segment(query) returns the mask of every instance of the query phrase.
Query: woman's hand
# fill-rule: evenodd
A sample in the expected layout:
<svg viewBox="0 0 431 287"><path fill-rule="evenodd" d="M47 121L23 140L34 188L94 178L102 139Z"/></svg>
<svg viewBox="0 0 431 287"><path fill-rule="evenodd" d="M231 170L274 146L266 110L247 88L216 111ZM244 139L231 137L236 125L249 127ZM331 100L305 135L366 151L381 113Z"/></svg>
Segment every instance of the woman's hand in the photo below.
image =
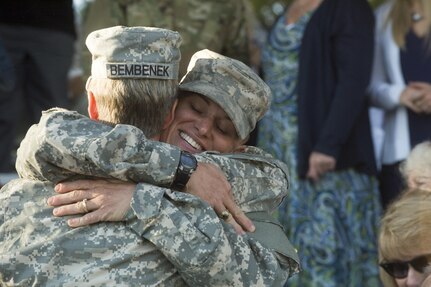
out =
<svg viewBox="0 0 431 287"><path fill-rule="evenodd" d="M198 167L191 177L188 183L187 183L185 192L192 194L198 197L209 204L215 211L221 219L233 226L233 227L237 233L242 235L246 231L253 232L255 231L255 227L253 223L245 214L235 202L230 185L220 168L211 164L199 162Z"/></svg>
<svg viewBox="0 0 431 287"><path fill-rule="evenodd" d="M65 182L56 185L55 190L59 195L52 196L47 201L49 205L54 207L53 214L58 217L70 215L85 214L81 216L67 220L69 226L74 227L79 227L103 221L122 221L130 207L131 199L136 188L135 184L127 183L119 181L107 180L77 180L79 181ZM204 163L199 163L197 170L194 172L187 185L187 192L201 198L209 204L224 221L232 225L238 234L244 234L244 230L252 232L256 229L252 222L244 213L235 202L232 194L231 187L221 170L217 167L213 165Z"/></svg>
<svg viewBox="0 0 431 287"><path fill-rule="evenodd" d="M334 170L336 166L336 160L334 157L321 153L315 151L310 154L309 161L309 168L307 174L307 178L308 178L314 182L317 182L320 178L322 176L326 173Z"/></svg>
<svg viewBox="0 0 431 287"><path fill-rule="evenodd" d="M47 201L49 205L54 207L53 214L58 217L69 215L85 214L82 216L70 219L67 222L70 227L78 227L104 221L122 221L130 207L131 199L136 188L135 184L109 180L77 180L79 181L65 182L56 185L55 190L59 195L52 196Z"/></svg>
<svg viewBox="0 0 431 287"><path fill-rule="evenodd" d="M422 92L420 90L410 86L407 86L403 91L400 97L400 103L411 110L416 113L421 113L421 109L418 105L419 100L420 101L423 96Z"/></svg>
<svg viewBox="0 0 431 287"><path fill-rule="evenodd" d="M430 112L431 114L431 86L429 83L423 82L411 82L410 84L409 82L409 87L415 90L418 94L422 95L419 99L415 100L414 104L420 112L429 114Z"/></svg>

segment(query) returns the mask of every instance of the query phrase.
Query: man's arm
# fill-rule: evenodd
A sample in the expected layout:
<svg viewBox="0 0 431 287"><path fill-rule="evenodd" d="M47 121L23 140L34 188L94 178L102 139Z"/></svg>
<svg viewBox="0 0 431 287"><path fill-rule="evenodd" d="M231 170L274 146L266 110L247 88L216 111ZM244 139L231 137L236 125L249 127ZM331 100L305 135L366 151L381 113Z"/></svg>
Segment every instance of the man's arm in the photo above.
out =
<svg viewBox="0 0 431 287"><path fill-rule="evenodd" d="M220 220L211 208L197 198L183 193L178 193L159 188L155 189L147 185L140 185L133 197L129 216L135 216L140 220L132 221L130 225L136 232L156 245L179 269L186 268L185 273L191 281L195 277L203 279L210 269L213 273L220 268L229 268L222 272L233 271L237 273L236 277L240 275L245 287L259 285L268 286L287 279L287 275L291 276L299 271L298 258L296 252L284 233L282 229L270 215L286 195L289 184L287 166L259 149L250 146L245 153L224 155L208 153L198 156L199 159L215 163L224 170L231 184L236 203L254 222L257 228L255 232L240 236L234 232L226 223ZM181 256L172 250L173 246L189 252ZM229 253L230 248L233 252L232 257L227 256L223 252ZM178 234L170 238L164 238L174 234ZM174 205L177 209L167 208ZM220 230L220 223L225 227ZM159 229L151 224L157 224ZM254 275L249 274L250 269ZM228 277L222 276L220 280ZM183 241L182 245L177 243ZM203 282L192 282L196 284Z"/></svg>
<svg viewBox="0 0 431 287"><path fill-rule="evenodd" d="M176 267L183 278L192 286L202 286L206 284L213 286L222 286L230 282L243 282L245 286L256 286L281 285L291 275L298 271L297 255L281 228L268 213L276 207L286 193L288 184L286 170L277 166L277 161L271 161L259 154L233 154L234 160L218 155L205 155L219 163L222 168L232 167L229 176L235 183L234 192L237 201L244 210L254 212L253 218L257 227L256 232L241 236L237 235L230 226L221 221L210 206L192 195L144 184L139 184L137 190L131 192L127 192L133 199L125 223L140 236L152 242ZM123 198L126 191L114 191L117 201ZM78 182L61 184L62 186L73 185L79 190ZM119 210L115 208L107 213L112 214ZM89 192L82 198L92 198ZM107 188L102 186L101 192Z"/></svg>
<svg viewBox="0 0 431 287"><path fill-rule="evenodd" d="M150 241L173 263L184 279L191 286L226 286L230 285L239 286L282 286L287 279L297 269L297 263L291 260L294 265L286 264L281 264L277 257L277 253L249 235L240 236L228 225L220 221L212 208L194 196L144 184L139 184L133 198L131 206L133 211L129 213L127 224L142 237Z"/></svg>
<svg viewBox="0 0 431 287"><path fill-rule="evenodd" d="M233 186L236 200L244 210L251 211L246 215L252 218L257 230L242 237L233 232L232 228L219 219L212 208L198 198L185 193L171 191L166 189L140 183L135 193L133 184L128 184L127 190L120 186L115 187L116 183L108 185L102 182L94 182L95 188L82 195L82 198L92 198L96 193L103 197L110 190L110 201L105 201L100 211L108 216L119 212L123 214L130 207L126 217L127 223L137 234L153 243L176 267L182 276L193 285L201 286L203 282L211 282L211 286L224 284L233 278L239 278L248 286L262 285L267 286L285 280L287 275L292 275L298 271L298 257L282 229L269 214L275 208L286 193L288 184L287 175L282 168L277 168L277 161L272 162L259 155L240 154L231 156L238 160L227 159L220 155L212 155L215 159L220 158L222 166L231 165L233 171L229 177L237 183ZM66 190L71 186L81 192L88 182L76 182L60 184ZM114 209L105 210L112 203L123 201L126 193L129 197L126 208L121 211L115 203ZM219 278L215 277L208 281L213 273L225 274ZM243 270L252 270L252 276ZM244 177L244 173L250 173L250 177ZM254 172L249 165L256 167ZM88 205L91 210L95 205ZM88 213L83 219L92 213ZM123 220L122 216L117 220ZM70 205L75 208L76 204ZM222 254L227 252L228 256ZM177 252L177 248L182 252Z"/></svg>
<svg viewBox="0 0 431 287"><path fill-rule="evenodd" d="M92 120L77 113L61 109L51 109L43 113L40 123L32 126L18 149L16 167L20 176L24 178L52 181L56 183L64 180L88 176L94 177L113 178L125 181L144 182L164 186L168 186L172 183L179 160L180 150L168 144L148 140L140 129L127 125L118 125L114 127Z"/></svg>
<svg viewBox="0 0 431 287"><path fill-rule="evenodd" d="M52 109L43 113L40 123L32 126L22 142L17 154L17 170L21 177L30 179L47 180L57 183L62 181L85 178L112 178L124 181L143 182L166 187L171 185L178 167L180 152L178 148L164 143L148 140L140 129L129 125L118 125L114 127L92 120L77 113L61 109ZM209 203L219 212L227 209L236 216L232 222L240 233L244 230L253 231L252 223L236 205L232 198L230 185L220 170L209 165L200 164L187 185L187 191L192 193L201 189L211 194L228 195Z"/></svg>

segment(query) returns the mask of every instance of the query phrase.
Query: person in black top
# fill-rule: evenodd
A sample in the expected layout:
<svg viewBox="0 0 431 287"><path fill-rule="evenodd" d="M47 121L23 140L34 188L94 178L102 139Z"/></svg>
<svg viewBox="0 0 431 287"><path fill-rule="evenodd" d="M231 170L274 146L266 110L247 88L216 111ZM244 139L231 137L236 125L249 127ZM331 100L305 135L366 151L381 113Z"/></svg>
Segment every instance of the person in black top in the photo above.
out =
<svg viewBox="0 0 431 287"><path fill-rule="evenodd" d="M0 91L0 173L8 173L14 171L11 157L18 126L22 125L24 112L28 122L33 124L40 116L41 111L56 106L67 107L67 74L72 61L75 32L73 0L14 0L12 1L0 1L0 38L3 42L7 52L10 56L15 72L16 82L10 91Z"/></svg>

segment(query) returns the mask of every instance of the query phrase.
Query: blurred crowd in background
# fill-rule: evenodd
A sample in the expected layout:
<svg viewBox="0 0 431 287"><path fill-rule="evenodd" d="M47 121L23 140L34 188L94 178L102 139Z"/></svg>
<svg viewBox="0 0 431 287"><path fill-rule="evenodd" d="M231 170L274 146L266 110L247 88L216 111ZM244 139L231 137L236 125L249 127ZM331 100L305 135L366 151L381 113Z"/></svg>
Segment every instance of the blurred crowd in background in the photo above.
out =
<svg viewBox="0 0 431 287"><path fill-rule="evenodd" d="M211 1L189 0L74 0L29 1L23 0L0 4L0 185L17 176L14 170L14 154L28 126L38 121L40 112L56 105L87 114L85 82L90 73L91 56L84 46L85 37L93 30L117 25L161 27L179 31L183 38L180 78L184 73L191 55L197 50L207 48L242 61L254 69L273 90L272 107L250 137L248 144L259 146L288 164L291 174L290 194L279 209L278 216L300 256L303 272L288 282L288 286L377 286L381 284L379 270L393 279L384 286L410 286L408 280L421 281L406 271L413 268L422 275L425 268L416 268L411 258L379 254L377 241L381 216L391 203L408 187L399 168L414 146L431 138L431 76L431 5L429 0L293 0L289 1L253 0ZM404 273L394 271L394 262L404 262ZM41 21L48 8L60 10ZM422 249L413 255L423 258Z"/></svg>

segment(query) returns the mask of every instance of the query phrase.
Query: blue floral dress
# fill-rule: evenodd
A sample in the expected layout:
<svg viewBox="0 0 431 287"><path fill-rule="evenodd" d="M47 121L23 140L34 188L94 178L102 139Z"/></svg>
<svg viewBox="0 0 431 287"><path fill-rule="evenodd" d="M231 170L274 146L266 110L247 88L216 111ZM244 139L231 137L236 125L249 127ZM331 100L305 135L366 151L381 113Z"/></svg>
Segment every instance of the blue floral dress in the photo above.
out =
<svg viewBox="0 0 431 287"><path fill-rule="evenodd" d="M306 180L299 180L296 172L297 138L298 131L297 120L297 81L299 52L303 33L312 13L305 15L294 24L286 25L284 17L279 18L270 33L267 43L262 52L262 65L265 80L272 90L273 100L270 109L259 125L258 145L288 165L291 173L291 184L290 193L278 210L278 216L292 242L298 250L302 271L287 282L287 286L316 287L325 286L371 286L375 287L380 286L377 261L377 241L378 224L381 213L377 183L374 178L349 170L326 173L316 185Z"/></svg>
<svg viewBox="0 0 431 287"><path fill-rule="evenodd" d="M301 41L305 27L311 16L311 12L303 16L294 24L286 25L284 16L280 17L276 22L269 35L267 44L262 51L262 66L264 79L271 89L273 96L271 106L265 116L259 123L258 146L262 148L287 164L290 170L291 182L291 189L297 189L296 158L296 143L298 131L297 122L297 79L299 59L299 52ZM279 210L279 219L287 229L289 225L289 220L286 208L287 199Z"/></svg>

